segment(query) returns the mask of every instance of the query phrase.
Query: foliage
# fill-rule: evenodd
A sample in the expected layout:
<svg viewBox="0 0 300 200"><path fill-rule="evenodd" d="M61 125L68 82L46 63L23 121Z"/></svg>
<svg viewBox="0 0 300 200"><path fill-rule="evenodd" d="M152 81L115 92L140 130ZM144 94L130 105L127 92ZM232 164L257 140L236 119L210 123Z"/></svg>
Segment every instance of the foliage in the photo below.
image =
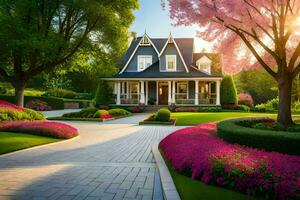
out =
<svg viewBox="0 0 300 200"><path fill-rule="evenodd" d="M299 154L299 147L300 138L299 133L295 132L287 131L273 130L266 130L254 128L250 127L253 125L259 123L263 121L270 121L270 119L254 118L250 119L244 118L240 119L236 119L228 120L218 123L218 135L225 140L230 142L248 146L256 148L264 149L270 151L275 151L292 154Z"/></svg>
<svg viewBox="0 0 300 200"><path fill-rule="evenodd" d="M109 114L104 114L100 115L100 117L102 120L109 119L113 118L113 116Z"/></svg>
<svg viewBox="0 0 300 200"><path fill-rule="evenodd" d="M60 139L39 136L23 133L22 133L2 132L0 132L0 155L2 154L11 152L36 146L55 142L60 141Z"/></svg>
<svg viewBox="0 0 300 200"><path fill-rule="evenodd" d="M78 135L78 133L77 129L69 125L61 123L56 122L40 121L28 122L30 121L11 121L9 122L4 122L0 124L0 131L11 132L27 133L42 136L46 136L56 138L69 139Z"/></svg>
<svg viewBox="0 0 300 200"><path fill-rule="evenodd" d="M63 114L62 117L77 118L93 118L95 114L98 110L97 108L93 107L87 107L89 108L84 108L78 112L74 112L68 113Z"/></svg>
<svg viewBox="0 0 300 200"><path fill-rule="evenodd" d="M155 103L155 99L153 98L149 98L148 103L148 105L154 105Z"/></svg>
<svg viewBox="0 0 300 200"><path fill-rule="evenodd" d="M57 90L65 88L69 88L71 84L71 81L68 79L67 79L65 75L60 73L53 73L51 74L47 74L45 75L43 80L43 84L45 88L51 91L52 90ZM50 96L60 97L62 96L51 95ZM47 92L49 92L48 90Z"/></svg>
<svg viewBox="0 0 300 200"><path fill-rule="evenodd" d="M106 81L100 81L95 98L96 105L108 105L112 103L113 103L114 97L113 91L111 85Z"/></svg>
<svg viewBox="0 0 300 200"><path fill-rule="evenodd" d="M156 114L155 119L157 121L163 122L167 122L170 121L171 112L167 109L161 108L163 109L159 109Z"/></svg>
<svg viewBox="0 0 300 200"><path fill-rule="evenodd" d="M97 110L93 116L95 118L99 118L103 115L106 115L111 114L106 110Z"/></svg>
<svg viewBox="0 0 300 200"><path fill-rule="evenodd" d="M31 100L35 100L37 99L47 103L53 110L60 109L64 109L64 100L59 98L49 97L45 97L29 96L25 96L25 101L24 99L25 105L31 101ZM4 95L0 95L0 99L2 99L9 102L14 103L15 103L15 98L14 96Z"/></svg>
<svg viewBox="0 0 300 200"><path fill-rule="evenodd" d="M3 1L0 5L1 14L0 21L1 28L0 33L1 37L0 44L1 48L0 55L1 68L0 69L0 78L11 83L16 89L17 105L23 104L23 91L26 85L31 78L43 72L50 72L70 60L80 50L84 52L91 50L102 56L104 61L106 57L114 55L116 59L119 59L120 53L127 47L128 35L128 30L134 18L133 10L138 8L138 0L118 1L83 1L63 0L55 1L47 0L42 2L38 1L23 0Z"/></svg>
<svg viewBox="0 0 300 200"><path fill-rule="evenodd" d="M264 104L259 104L254 107L261 110L269 111L272 111L276 110L274 111L278 110L279 104L279 99L277 98L273 98L275 99L272 99L268 101Z"/></svg>
<svg viewBox="0 0 300 200"><path fill-rule="evenodd" d="M253 100L252 96L248 93L241 93L239 94L238 95L238 104L243 105L247 105L245 106L252 107L253 105Z"/></svg>
<svg viewBox="0 0 300 200"><path fill-rule="evenodd" d="M247 93L253 97L253 100L254 104L260 104L266 102L271 99L276 97L278 94L277 84L276 81L263 70L260 70L255 69L251 70L244 70L235 75L234 74L234 78L236 85L238 93Z"/></svg>
<svg viewBox="0 0 300 200"><path fill-rule="evenodd" d="M35 120L41 120L45 119L44 115L40 113L30 109L25 109L23 108L10 103L2 100L0 100L0 121L9 121L28 120L32 121Z"/></svg>
<svg viewBox="0 0 300 200"><path fill-rule="evenodd" d="M51 108L47 103L47 102L42 101L38 99L34 100L32 100L27 103L26 103L25 107L28 108L39 111L46 111L51 110Z"/></svg>
<svg viewBox="0 0 300 200"><path fill-rule="evenodd" d="M99 118L88 118L72 117L65 117L59 116L61 117L48 117L47 120L53 120L57 121L55 120L68 121L93 121L100 122L103 120Z"/></svg>
<svg viewBox="0 0 300 200"><path fill-rule="evenodd" d="M115 116L123 116L130 115L130 111L129 113L128 111L124 109L117 108L115 109L111 109L108 111L110 115Z"/></svg>
<svg viewBox="0 0 300 200"><path fill-rule="evenodd" d="M237 93L236 89L232 76L225 76L222 81L221 83L220 90L220 95L221 105L228 104L237 104Z"/></svg>
<svg viewBox="0 0 300 200"><path fill-rule="evenodd" d="M193 178L201 181L206 184L216 185L222 187L232 189L249 195L269 197L271 199L289 199L297 196L297 191L300 187L298 183L299 177L300 158L295 156L288 155L275 152L268 152L261 150L249 148L234 144L230 144L215 136L216 124L204 124L199 126L186 128L176 131L165 138L160 142L160 146L165 156L171 163L175 170L182 173L188 174Z"/></svg>
<svg viewBox="0 0 300 200"><path fill-rule="evenodd" d="M168 107L168 108L171 112L175 112L176 107L177 107L175 103L171 103Z"/></svg>
<svg viewBox="0 0 300 200"><path fill-rule="evenodd" d="M47 92L42 96L48 96L62 98L74 99L76 96L77 95L76 92L70 90L55 88L56 89L51 89L47 90Z"/></svg>
<svg viewBox="0 0 300 200"><path fill-rule="evenodd" d="M177 107L175 110L175 112L197 112L198 110L198 108L194 107Z"/></svg>
<svg viewBox="0 0 300 200"><path fill-rule="evenodd" d="M219 106L211 106L209 107L199 107L198 112L221 112L222 110L223 109Z"/></svg>

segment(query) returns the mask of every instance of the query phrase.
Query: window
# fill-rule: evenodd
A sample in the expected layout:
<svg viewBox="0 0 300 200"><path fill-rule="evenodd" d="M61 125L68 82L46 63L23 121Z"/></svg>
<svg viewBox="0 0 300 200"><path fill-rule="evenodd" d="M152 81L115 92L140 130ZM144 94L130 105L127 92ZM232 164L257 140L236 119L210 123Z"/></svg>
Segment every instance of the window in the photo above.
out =
<svg viewBox="0 0 300 200"><path fill-rule="evenodd" d="M152 56L150 55L142 56L144 55L139 55L138 58L138 71L142 71L151 65L152 65Z"/></svg>
<svg viewBox="0 0 300 200"><path fill-rule="evenodd" d="M166 71L176 71L176 55L166 55Z"/></svg>
<svg viewBox="0 0 300 200"><path fill-rule="evenodd" d="M178 82L177 85L177 98L180 99L187 99L188 97L188 83L186 82Z"/></svg>
<svg viewBox="0 0 300 200"><path fill-rule="evenodd" d="M203 71L209 74L211 73L211 68L210 63L200 63L202 62L198 63L198 69Z"/></svg>

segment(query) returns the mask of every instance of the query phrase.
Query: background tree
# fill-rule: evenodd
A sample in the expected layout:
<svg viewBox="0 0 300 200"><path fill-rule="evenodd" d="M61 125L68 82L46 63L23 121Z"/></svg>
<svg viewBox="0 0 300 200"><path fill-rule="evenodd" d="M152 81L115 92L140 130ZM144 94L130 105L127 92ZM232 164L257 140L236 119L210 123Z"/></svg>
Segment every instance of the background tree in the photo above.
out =
<svg viewBox="0 0 300 200"><path fill-rule="evenodd" d="M133 12L138 6L137 0L116 1L106 0L89 0L85 1L77 0L41 0L37 1L27 0L0 0L0 78L11 83L15 89L16 104L23 106L24 90L26 84L32 77L37 75L44 71L50 72L56 67L60 66L67 61L81 48L83 49L92 45L97 45L102 52L108 54L114 51L113 46L118 46L118 42L128 40L128 28L134 19Z"/></svg>
<svg viewBox="0 0 300 200"><path fill-rule="evenodd" d="M267 102L269 100L277 97L278 93L276 82L265 70L261 69L252 69L250 70L243 70L237 74L233 75L234 79L237 89L238 93L242 93L244 92L248 93L253 97L254 103L255 104L259 104Z"/></svg>
<svg viewBox="0 0 300 200"><path fill-rule="evenodd" d="M108 81L101 80L99 83L95 98L96 106L103 105L108 105L112 103L113 103L115 95L113 94L113 90L111 85L108 82Z"/></svg>
<svg viewBox="0 0 300 200"><path fill-rule="evenodd" d="M300 50L300 39L299 35L300 27L300 0L282 0L278 1L264 0L225 0L221 1L209 0L169 0L171 18L176 20L178 25L185 25L198 24L206 29L198 34L206 40L211 41L217 40L215 49L224 54L224 61L226 66L233 66L237 64L240 66L248 66L252 64L253 60L246 51L250 51L257 61L277 82L279 93L279 101L278 122L284 125L288 125L292 124L291 109L291 99L292 81L300 71L300 64L299 60ZM242 44L248 48L241 48Z"/></svg>

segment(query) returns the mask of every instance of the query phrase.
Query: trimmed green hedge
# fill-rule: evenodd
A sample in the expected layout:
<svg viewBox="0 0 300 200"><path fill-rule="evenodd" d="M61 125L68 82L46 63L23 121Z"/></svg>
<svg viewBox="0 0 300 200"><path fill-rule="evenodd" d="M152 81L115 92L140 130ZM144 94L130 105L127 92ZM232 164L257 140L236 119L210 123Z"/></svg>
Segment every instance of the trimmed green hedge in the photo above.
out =
<svg viewBox="0 0 300 200"><path fill-rule="evenodd" d="M299 132L275 131L267 130L263 130L245 127L238 124L242 122L248 120L260 120L264 118L241 118L237 119L234 119L222 121L217 124L217 131L218 129L217 135L221 138L227 141L232 143L236 143L247 146L262 149L269 151L274 151L291 154L300 155L299 145L300 143L300 136Z"/></svg>
<svg viewBox="0 0 300 200"><path fill-rule="evenodd" d="M25 96L24 99L24 105L28 103L29 101L37 99L42 101L47 102L48 105L52 107L51 108L55 110L60 109L64 109L64 100L59 98L50 97L34 96ZM15 98L14 96L4 95L0 95L0 99L5 100L7 101L15 104Z"/></svg>
<svg viewBox="0 0 300 200"><path fill-rule="evenodd" d="M230 104L238 104L237 97L237 92L235 84L233 80L232 76L226 75L223 79L220 86L220 97L221 105Z"/></svg>

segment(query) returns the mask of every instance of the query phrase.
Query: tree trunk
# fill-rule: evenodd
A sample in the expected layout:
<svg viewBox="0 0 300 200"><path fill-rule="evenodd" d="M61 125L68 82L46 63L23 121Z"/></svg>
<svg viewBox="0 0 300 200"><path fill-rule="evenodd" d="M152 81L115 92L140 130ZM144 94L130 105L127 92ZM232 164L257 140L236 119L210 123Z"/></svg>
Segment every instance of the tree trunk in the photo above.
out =
<svg viewBox="0 0 300 200"><path fill-rule="evenodd" d="M289 76L287 75L282 77L278 80L279 98L279 105L278 112L277 121L284 126L292 125L293 124L291 112L291 107L292 87L292 78Z"/></svg>
<svg viewBox="0 0 300 200"><path fill-rule="evenodd" d="M15 95L16 105L23 107L24 107L24 96L25 84L19 84L14 86L15 88Z"/></svg>

